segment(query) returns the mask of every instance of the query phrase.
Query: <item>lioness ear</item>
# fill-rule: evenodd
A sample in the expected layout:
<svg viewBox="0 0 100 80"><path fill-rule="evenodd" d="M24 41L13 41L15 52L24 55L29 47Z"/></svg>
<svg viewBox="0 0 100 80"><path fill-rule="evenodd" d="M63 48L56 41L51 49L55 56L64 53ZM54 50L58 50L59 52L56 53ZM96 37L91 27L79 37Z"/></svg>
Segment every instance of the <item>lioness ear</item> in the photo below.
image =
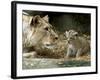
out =
<svg viewBox="0 0 100 80"><path fill-rule="evenodd" d="M33 26L34 25L39 23L40 21L40 16L38 14L37 16L31 17L30 22L29 20L29 25Z"/></svg>
<svg viewBox="0 0 100 80"><path fill-rule="evenodd" d="M31 17L29 21L29 25L32 25L33 23L33 17Z"/></svg>
<svg viewBox="0 0 100 80"><path fill-rule="evenodd" d="M45 21L49 22L49 19L48 15L44 16L43 18Z"/></svg>

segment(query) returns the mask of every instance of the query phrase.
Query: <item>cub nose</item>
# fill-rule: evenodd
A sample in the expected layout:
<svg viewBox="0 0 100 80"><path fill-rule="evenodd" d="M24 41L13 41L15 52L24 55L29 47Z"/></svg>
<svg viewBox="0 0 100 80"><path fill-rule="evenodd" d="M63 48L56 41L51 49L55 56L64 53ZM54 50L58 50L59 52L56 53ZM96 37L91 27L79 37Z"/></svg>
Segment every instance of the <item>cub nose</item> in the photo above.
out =
<svg viewBox="0 0 100 80"><path fill-rule="evenodd" d="M45 42L44 45L46 46L50 46L52 44L49 42Z"/></svg>
<svg viewBox="0 0 100 80"><path fill-rule="evenodd" d="M52 44L45 44L46 46L50 46Z"/></svg>

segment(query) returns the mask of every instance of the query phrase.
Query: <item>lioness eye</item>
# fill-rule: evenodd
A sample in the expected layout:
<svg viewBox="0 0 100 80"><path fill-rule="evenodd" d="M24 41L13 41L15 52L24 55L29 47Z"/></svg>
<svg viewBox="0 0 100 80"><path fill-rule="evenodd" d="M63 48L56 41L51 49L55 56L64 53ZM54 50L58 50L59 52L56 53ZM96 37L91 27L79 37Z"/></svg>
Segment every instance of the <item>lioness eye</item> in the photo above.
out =
<svg viewBox="0 0 100 80"><path fill-rule="evenodd" d="M48 27L44 28L44 29L48 31Z"/></svg>

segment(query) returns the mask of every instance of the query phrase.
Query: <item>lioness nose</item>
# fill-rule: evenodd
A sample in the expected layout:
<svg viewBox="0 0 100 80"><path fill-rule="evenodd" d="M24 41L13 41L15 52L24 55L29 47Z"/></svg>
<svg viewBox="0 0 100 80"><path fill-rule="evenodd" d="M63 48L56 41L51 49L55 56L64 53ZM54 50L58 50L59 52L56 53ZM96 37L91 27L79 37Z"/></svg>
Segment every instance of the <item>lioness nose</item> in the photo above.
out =
<svg viewBox="0 0 100 80"><path fill-rule="evenodd" d="M55 37L56 41L58 38L59 37Z"/></svg>

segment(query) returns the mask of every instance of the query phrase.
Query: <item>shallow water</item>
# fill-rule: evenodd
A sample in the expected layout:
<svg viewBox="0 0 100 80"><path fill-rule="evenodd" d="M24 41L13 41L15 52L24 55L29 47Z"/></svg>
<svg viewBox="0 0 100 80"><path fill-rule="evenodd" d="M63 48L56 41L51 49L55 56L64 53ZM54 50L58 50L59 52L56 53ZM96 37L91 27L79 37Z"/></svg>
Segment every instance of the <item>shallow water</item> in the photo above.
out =
<svg viewBox="0 0 100 80"><path fill-rule="evenodd" d="M78 67L87 66L91 66L91 62L90 61L78 60L67 60L59 64L60 60L61 59L53 59L41 58L43 59L39 58L33 58L35 59L31 58L23 58L23 62L22 67L24 69L40 69L53 68L58 68L71 67Z"/></svg>

